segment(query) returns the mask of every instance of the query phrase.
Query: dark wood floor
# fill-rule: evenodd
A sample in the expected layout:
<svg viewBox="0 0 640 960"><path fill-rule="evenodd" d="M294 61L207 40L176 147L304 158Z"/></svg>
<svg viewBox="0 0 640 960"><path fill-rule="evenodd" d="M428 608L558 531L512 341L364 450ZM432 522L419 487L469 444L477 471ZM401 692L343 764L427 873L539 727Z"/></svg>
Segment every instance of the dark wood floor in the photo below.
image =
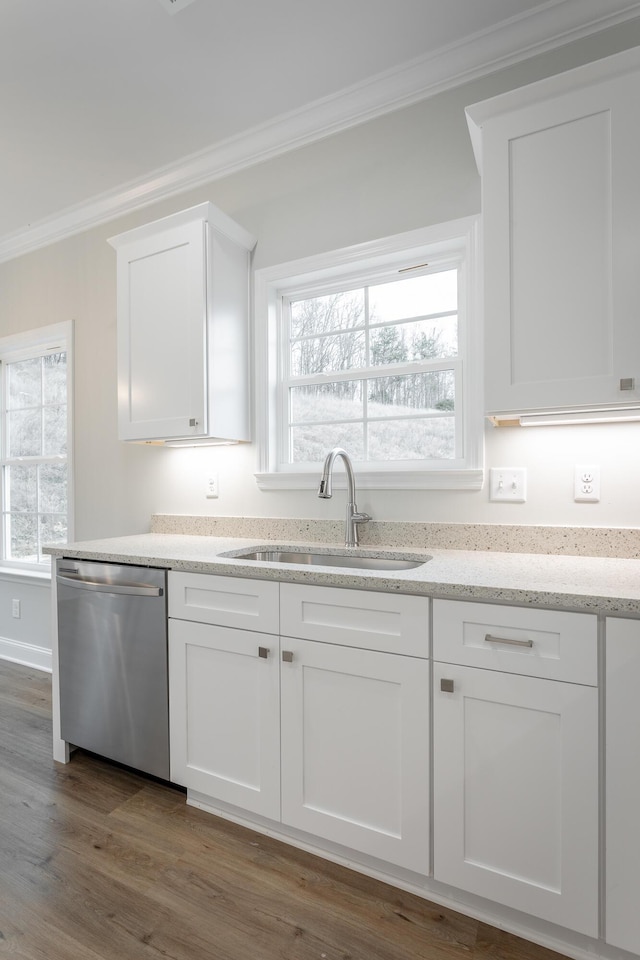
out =
<svg viewBox="0 0 640 960"><path fill-rule="evenodd" d="M0 661L0 954L23 960L129 960L141 958L168 958L178 960L427 960L559 960L557 955L420 899L186 806L184 794L79 752L68 766L51 760L50 677L37 671Z"/></svg>

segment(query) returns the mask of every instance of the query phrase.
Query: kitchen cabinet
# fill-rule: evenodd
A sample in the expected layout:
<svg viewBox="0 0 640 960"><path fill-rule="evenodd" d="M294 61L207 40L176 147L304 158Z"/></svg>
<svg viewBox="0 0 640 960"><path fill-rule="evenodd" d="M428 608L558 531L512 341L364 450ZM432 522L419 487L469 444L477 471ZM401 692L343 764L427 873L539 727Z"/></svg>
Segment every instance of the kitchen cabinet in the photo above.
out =
<svg viewBox="0 0 640 960"><path fill-rule="evenodd" d="M248 315L249 253L256 242L250 234L208 202L117 236L108 241L117 250L118 394L118 434L122 440L183 442L249 441L248 376Z"/></svg>
<svg viewBox="0 0 640 960"><path fill-rule="evenodd" d="M277 819L280 809L278 615L278 587L276 583L173 572L169 573L169 661L171 778L174 782L255 813Z"/></svg>
<svg viewBox="0 0 640 960"><path fill-rule="evenodd" d="M595 938L598 934L598 893L599 885L597 625L596 616L464 602L435 600L433 612L434 662L434 879Z"/></svg>
<svg viewBox="0 0 640 960"><path fill-rule="evenodd" d="M606 745L606 786L605 941L612 946L640 955L640 874L638 868L640 861L640 830L638 819L640 804L640 707L638 696L640 685L640 620L609 618L606 622Z"/></svg>
<svg viewBox="0 0 640 960"><path fill-rule="evenodd" d="M640 284L635 255L640 217L640 193L637 189L640 137L636 120L640 89L640 52L635 49L589 64L467 108L467 115L482 182L482 217L483 221L486 413L496 417L559 411L604 411L610 408L637 409L640 405L640 326L637 321Z"/></svg>
<svg viewBox="0 0 640 960"><path fill-rule="evenodd" d="M169 576L169 642L172 779L204 797L273 819L288 827L425 875L429 870L429 723L428 600L423 598L173 572ZM278 615L283 626L296 624L298 637L278 636ZM397 638L409 634L408 624L419 624L419 635L404 643ZM320 631L322 641L307 636ZM382 641L393 653L381 652ZM349 645L338 642L348 633Z"/></svg>
<svg viewBox="0 0 640 960"><path fill-rule="evenodd" d="M281 584L281 630L296 636L281 636L282 756L282 822L290 826L425 875L429 872L429 722L428 601L423 598L291 584Z"/></svg>

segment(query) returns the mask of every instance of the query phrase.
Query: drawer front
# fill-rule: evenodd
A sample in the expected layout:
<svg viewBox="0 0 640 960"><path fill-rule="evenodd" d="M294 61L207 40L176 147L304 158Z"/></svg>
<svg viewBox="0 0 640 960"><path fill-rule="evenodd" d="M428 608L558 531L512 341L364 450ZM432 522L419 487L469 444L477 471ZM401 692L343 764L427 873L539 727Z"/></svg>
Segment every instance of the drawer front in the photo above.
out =
<svg viewBox="0 0 640 960"><path fill-rule="evenodd" d="M168 599L169 617L179 619L251 630L264 633L279 634L279 584L275 582L204 574L195 574L170 571L169 576Z"/></svg>
<svg viewBox="0 0 640 960"><path fill-rule="evenodd" d="M377 592L283 583L281 587L281 635L424 658L428 658L429 636L429 600L423 597L403 596Z"/></svg>
<svg viewBox="0 0 640 960"><path fill-rule="evenodd" d="M462 601L435 600L433 606L433 660L518 674L597 686L597 620L596 615L503 606Z"/></svg>

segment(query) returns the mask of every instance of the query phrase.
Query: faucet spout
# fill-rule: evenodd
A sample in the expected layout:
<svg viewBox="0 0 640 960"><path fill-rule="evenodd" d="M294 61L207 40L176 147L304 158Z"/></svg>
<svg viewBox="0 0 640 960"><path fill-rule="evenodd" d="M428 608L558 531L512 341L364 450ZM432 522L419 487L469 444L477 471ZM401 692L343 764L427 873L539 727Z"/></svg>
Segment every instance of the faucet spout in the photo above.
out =
<svg viewBox="0 0 640 960"><path fill-rule="evenodd" d="M365 523L372 518L367 514L358 512L355 500L355 478L352 464L349 456L344 449L337 447L331 450L325 459L317 496L326 500L332 497L332 481L334 465L337 458L342 458L347 478L347 503L345 525L345 546L354 547L358 545L358 524Z"/></svg>

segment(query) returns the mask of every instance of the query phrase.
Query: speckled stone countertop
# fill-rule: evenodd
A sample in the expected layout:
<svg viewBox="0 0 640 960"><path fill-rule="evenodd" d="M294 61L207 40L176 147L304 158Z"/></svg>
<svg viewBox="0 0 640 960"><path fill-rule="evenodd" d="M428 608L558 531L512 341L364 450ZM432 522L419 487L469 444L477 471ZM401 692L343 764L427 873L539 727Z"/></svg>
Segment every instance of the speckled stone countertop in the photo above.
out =
<svg viewBox="0 0 640 960"><path fill-rule="evenodd" d="M156 566L185 571L422 595L442 598L540 606L640 618L640 559L575 556L471 550L390 547L368 545L351 552L372 556L432 558L414 569L390 572L241 560L222 555L242 549L273 549L293 543L259 538L195 535L172 533L151 533L138 535L80 542L46 549L54 556ZM315 552L335 550L340 543L313 543Z"/></svg>

